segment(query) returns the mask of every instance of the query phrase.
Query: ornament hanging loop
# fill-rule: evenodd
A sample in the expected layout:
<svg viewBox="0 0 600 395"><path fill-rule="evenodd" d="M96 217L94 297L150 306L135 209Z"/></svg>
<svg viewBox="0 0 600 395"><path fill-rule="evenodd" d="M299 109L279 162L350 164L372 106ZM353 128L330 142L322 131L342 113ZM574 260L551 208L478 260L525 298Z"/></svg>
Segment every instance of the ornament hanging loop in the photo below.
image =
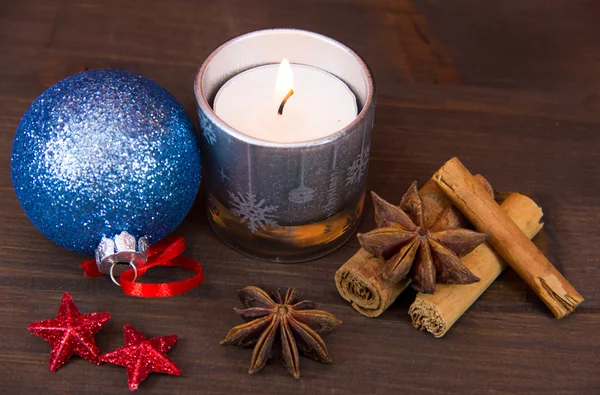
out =
<svg viewBox="0 0 600 395"><path fill-rule="evenodd" d="M115 266L118 265L123 265L119 263L113 263L110 269L110 275L111 279L117 286L121 287L121 284L115 279L113 271ZM134 263L130 262L129 262L128 266L131 266L134 271L134 277L133 281L135 281L136 280L138 276L138 272L137 267Z"/></svg>
<svg viewBox="0 0 600 395"><path fill-rule="evenodd" d="M132 296L147 298L158 298L174 296L185 292L201 284L203 280L203 271L199 262L181 255L186 247L185 240L180 236L170 236L149 247L145 236L138 241L139 250L135 252L135 238L124 232L115 237L115 241L104 238L96 251L96 260L84 261L81 265L86 276L94 278L101 277L103 273L109 275L114 283L120 286L124 294ZM195 272L194 276L184 280L164 283L138 283L134 280L141 277L150 269L157 266L172 267L181 267ZM122 241L126 237L129 243L127 249L123 248ZM120 276L118 283L115 278L116 274ZM133 270L129 269L130 265Z"/></svg>

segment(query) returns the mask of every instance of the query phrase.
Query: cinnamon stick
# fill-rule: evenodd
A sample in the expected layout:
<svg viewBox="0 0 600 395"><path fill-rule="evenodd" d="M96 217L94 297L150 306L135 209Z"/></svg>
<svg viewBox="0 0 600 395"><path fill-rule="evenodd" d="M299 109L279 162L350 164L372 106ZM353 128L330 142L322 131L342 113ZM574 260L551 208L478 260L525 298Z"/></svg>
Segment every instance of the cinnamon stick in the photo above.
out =
<svg viewBox="0 0 600 395"><path fill-rule="evenodd" d="M352 304L359 313L368 317L376 317L383 313L396 299L401 292L409 285L411 279L406 279L399 282L386 279L382 276L382 271L385 265L384 261L369 254L364 249L360 249L357 253L344 264L335 274L335 280L337 288L341 296ZM432 229L441 230L451 228L464 227L468 222L433 181L429 180L419 191L425 210L426 215L423 222ZM482 176L477 176L480 183L490 192L491 188Z"/></svg>
<svg viewBox="0 0 600 395"><path fill-rule="evenodd" d="M369 254L368 252L361 248L358 252L343 265L335 274L335 280L338 291L343 298L350 302L353 308L361 314L368 317L376 317L380 315L395 301L398 296L410 283L410 279L406 279L397 283L384 278L381 274L385 262Z"/></svg>
<svg viewBox="0 0 600 395"><path fill-rule="evenodd" d="M489 244L484 243L462 258L462 263L474 274L479 277L480 281L472 284L463 285L447 284L438 284L434 294L418 293L415 300L408 311L415 328L432 333L437 338L442 337L492 283L506 267L506 263ZM543 214L541 209L532 199L517 193L512 193L502 202L501 207L529 239L533 238L544 226L540 221Z"/></svg>
<svg viewBox="0 0 600 395"><path fill-rule="evenodd" d="M443 191L480 232L491 234L488 242L506 261L551 310L557 318L561 318L569 314L583 301L582 297L537 248L506 213L486 192L483 188L457 158L452 158L434 174L433 179Z"/></svg>

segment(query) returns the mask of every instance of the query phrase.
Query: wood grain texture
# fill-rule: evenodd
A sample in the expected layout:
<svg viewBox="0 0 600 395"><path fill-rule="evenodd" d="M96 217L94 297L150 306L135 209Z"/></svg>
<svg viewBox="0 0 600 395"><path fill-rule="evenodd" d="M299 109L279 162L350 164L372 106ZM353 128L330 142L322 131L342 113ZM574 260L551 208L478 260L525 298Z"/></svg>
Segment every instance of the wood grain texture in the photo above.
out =
<svg viewBox="0 0 600 395"><path fill-rule="evenodd" d="M463 82L483 86L516 89L534 89L546 91L579 93L584 96L594 94L591 100L597 103L597 93L600 89L600 75L596 72L600 66L600 55L597 48L597 39L600 35L600 2L587 0L526 0L487 1L475 0L418 0L418 8L424 12L435 31L451 49L453 60L460 68Z"/></svg>
<svg viewBox="0 0 600 395"><path fill-rule="evenodd" d="M27 332L26 324L55 316L62 292L70 291L82 312L111 311L113 318L96 338L104 352L122 345L122 326L129 323L151 337L177 333L181 338L169 355L182 370L181 378L152 374L139 390L155 394L303 393L320 394L465 394L470 393L599 394L600 259L595 246L600 235L600 177L598 73L597 6L594 2L561 0L549 2L533 0L494 2L422 0L415 6L408 0L328 0L114 1L30 0L0 2L0 337L0 394L128 393L124 368L107 365L97 367L75 357L55 375L47 370L49 345ZM195 111L192 83L198 66L211 49L231 37L250 30L274 26L306 28L327 34L353 47L367 60L375 75L379 93L368 186L390 202L401 196L413 179L424 183L449 157L458 156L470 170L483 174L497 190L529 193L543 207L545 228L533 241L586 299L574 314L558 322L512 270L506 271L440 341L413 329L407 311L415 293L407 292L377 320L360 316L338 294L333 281L334 272L360 248L355 238L331 255L308 264L282 265L253 261L223 246L209 230L201 197L177 232L187 237L187 255L204 263L206 283L179 297L162 300L144 300L124 296L109 280L84 279L77 265L84 258L52 244L31 225L18 204L10 182L9 165L10 147L18 122L30 103L44 90L59 79L87 67L119 67L140 73L162 84L178 98L193 118ZM325 338L335 363L323 366L306 358L301 359L302 380L296 381L274 360L255 376L247 375L251 351L218 346L230 328L242 322L231 309L239 304L234 290L249 284L270 288L293 286L345 322ZM360 231L373 229L372 206L369 202ZM187 273L159 272L167 276L180 277ZM537 21L550 15L547 24Z"/></svg>

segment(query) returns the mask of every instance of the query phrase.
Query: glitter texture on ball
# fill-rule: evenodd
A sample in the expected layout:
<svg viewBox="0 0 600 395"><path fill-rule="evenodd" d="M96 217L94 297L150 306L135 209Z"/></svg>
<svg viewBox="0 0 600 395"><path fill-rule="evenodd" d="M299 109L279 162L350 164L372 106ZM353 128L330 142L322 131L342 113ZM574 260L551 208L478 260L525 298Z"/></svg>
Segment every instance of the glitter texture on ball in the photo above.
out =
<svg viewBox="0 0 600 395"><path fill-rule="evenodd" d="M146 235L152 244L173 231L192 207L199 186L201 174L200 151L192 123L179 102L158 84L140 75L120 70L97 69L78 73L56 83L35 100L24 115L18 127L12 148L11 175L16 194L25 212L36 227L52 241L72 251L92 254L103 236L111 237L125 230L137 238Z"/></svg>

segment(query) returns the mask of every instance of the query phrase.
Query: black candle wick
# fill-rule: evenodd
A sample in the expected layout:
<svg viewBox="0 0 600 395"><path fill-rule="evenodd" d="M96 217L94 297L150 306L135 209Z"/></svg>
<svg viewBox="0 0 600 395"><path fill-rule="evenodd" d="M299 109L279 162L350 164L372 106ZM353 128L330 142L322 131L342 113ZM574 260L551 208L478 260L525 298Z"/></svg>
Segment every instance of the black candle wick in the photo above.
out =
<svg viewBox="0 0 600 395"><path fill-rule="evenodd" d="M290 89L290 90L282 101L279 107L278 111L278 115L282 115L284 107L289 98L294 94L294 90L292 89Z"/></svg>

